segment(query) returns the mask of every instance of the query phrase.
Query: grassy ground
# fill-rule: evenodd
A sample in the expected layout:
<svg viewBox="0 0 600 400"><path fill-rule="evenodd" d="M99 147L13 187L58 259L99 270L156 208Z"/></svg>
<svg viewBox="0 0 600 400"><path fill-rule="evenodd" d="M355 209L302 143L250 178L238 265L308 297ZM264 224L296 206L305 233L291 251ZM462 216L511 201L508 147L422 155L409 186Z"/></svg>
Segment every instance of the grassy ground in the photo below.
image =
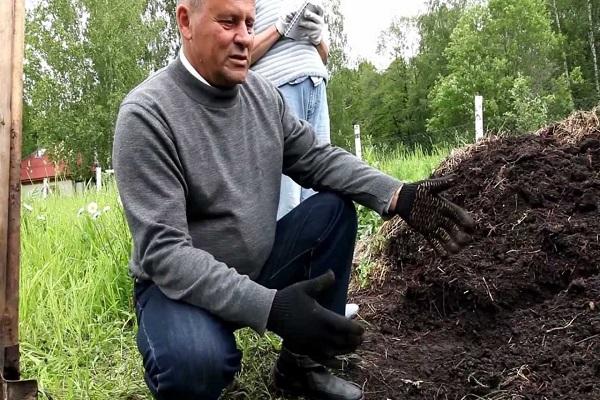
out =
<svg viewBox="0 0 600 400"><path fill-rule="evenodd" d="M132 285L126 267L131 248L130 237L114 185L109 185L100 194L93 191L70 198L24 199L22 211L22 229L20 327L23 377L37 379L41 390L40 399L48 398L64 400L105 399L139 400L151 398L143 383L141 361L135 346L135 321L131 299ZM272 399L268 391L268 373L280 341L274 336L258 337L247 329L237 333L238 343L244 354L243 370L233 390L224 398ZM402 179L413 180L424 178L447 154L447 150L437 150L431 156L422 153L388 152L366 149L364 156L369 163ZM379 217L369 211L360 209L361 235L368 235L379 223Z"/></svg>

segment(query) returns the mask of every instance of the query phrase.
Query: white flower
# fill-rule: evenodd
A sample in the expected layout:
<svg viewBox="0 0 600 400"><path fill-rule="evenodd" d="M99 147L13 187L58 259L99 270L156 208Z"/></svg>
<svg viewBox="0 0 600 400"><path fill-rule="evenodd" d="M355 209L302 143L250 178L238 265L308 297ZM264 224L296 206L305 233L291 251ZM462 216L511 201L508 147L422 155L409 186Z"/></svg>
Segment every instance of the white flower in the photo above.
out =
<svg viewBox="0 0 600 400"><path fill-rule="evenodd" d="M92 202L87 205L87 212L91 215L95 214L98 210L98 205L96 202Z"/></svg>
<svg viewBox="0 0 600 400"><path fill-rule="evenodd" d="M100 217L101 213L98 211L96 211L96 212L92 214L92 218L94 219L98 219Z"/></svg>
<svg viewBox="0 0 600 400"><path fill-rule="evenodd" d="M37 216L37 220L41 221L45 221L46 219L45 215L40 214L40 215Z"/></svg>
<svg viewBox="0 0 600 400"><path fill-rule="evenodd" d="M83 207L79 209L77 213L78 218L79 217L84 213L85 209Z"/></svg>
<svg viewBox="0 0 600 400"><path fill-rule="evenodd" d="M26 203L22 203L23 206L27 211L32 212L33 210L33 206L30 205Z"/></svg>
<svg viewBox="0 0 600 400"><path fill-rule="evenodd" d="M110 206L105 206L102 210L103 213L110 211L111 207L110 209Z"/></svg>

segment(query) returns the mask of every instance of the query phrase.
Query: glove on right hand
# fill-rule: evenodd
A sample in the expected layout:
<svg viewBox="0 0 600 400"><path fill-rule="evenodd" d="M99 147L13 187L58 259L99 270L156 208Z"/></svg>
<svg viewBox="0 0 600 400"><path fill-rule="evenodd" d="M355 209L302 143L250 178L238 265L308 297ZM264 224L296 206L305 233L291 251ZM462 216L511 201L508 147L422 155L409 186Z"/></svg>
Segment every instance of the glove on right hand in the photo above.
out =
<svg viewBox="0 0 600 400"><path fill-rule="evenodd" d="M266 327L283 338L287 349L298 354L307 355L316 360L329 358L335 355L347 354L352 352L362 343L364 328L356 322L347 319L323 307L315 300L335 283L335 277L332 271L328 271L325 275L309 280L300 282L278 291L275 296Z"/></svg>

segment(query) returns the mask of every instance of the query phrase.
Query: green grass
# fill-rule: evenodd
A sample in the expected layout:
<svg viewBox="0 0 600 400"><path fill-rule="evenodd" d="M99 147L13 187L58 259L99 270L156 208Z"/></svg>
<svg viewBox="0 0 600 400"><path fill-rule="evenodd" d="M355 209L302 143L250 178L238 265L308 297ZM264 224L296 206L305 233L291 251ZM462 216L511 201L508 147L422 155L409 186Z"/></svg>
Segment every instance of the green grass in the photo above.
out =
<svg viewBox="0 0 600 400"><path fill-rule="evenodd" d="M21 359L23 377L37 379L42 393L39 399L50 398L63 400L106 399L139 400L151 398L143 382L141 359L135 345L135 320L132 302L132 284L127 272L127 263L131 248L130 236L114 185L106 185L106 189L99 193L92 191L73 197L50 197L46 199L24 199L22 211L20 320ZM268 373L280 344L278 339L271 335L260 338L249 330L237 331L238 344L244 355L242 372L233 389L225 398L271 399L268 389ZM416 180L427 176L448 152L444 150L436 150L432 155L398 151L384 152L368 148L364 155L366 161L403 180ZM371 234L380 222L379 217L364 209L359 211L362 236ZM99 213L95 217L87 210L89 203L97 203Z"/></svg>
<svg viewBox="0 0 600 400"><path fill-rule="evenodd" d="M20 321L23 374L38 379L42 391L57 399L125 399L128 395L146 393L139 378L140 370L134 343L134 318L131 301L132 284L127 275L127 261L130 250L130 237L115 190L110 188L100 194L90 192L86 195L69 198L51 197L45 200L23 201L34 209L30 212L25 205L22 209ZM97 203L100 215L95 219L86 209L91 202Z"/></svg>

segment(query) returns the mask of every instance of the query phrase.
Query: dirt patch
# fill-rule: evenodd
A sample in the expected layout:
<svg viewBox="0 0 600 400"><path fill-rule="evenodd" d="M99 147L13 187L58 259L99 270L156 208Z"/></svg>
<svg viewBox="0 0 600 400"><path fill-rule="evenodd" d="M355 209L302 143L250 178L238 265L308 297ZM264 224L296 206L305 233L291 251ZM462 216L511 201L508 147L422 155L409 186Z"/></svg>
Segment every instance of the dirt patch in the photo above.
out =
<svg viewBox="0 0 600 400"><path fill-rule="evenodd" d="M443 164L439 172L458 174L460 184L447 193L448 198L472 212L478 224L473 243L460 254L444 259L438 258L422 240L399 221L388 222L387 231L393 233L378 262L387 266L386 278L379 284L352 294L352 299L361 305L361 316L369 325L366 341L359 352L362 361L349 372L354 381L364 384L368 399L600 399L600 130L594 125L574 136L561 131L557 124L536 135L490 140L472 147L465 153Z"/></svg>

